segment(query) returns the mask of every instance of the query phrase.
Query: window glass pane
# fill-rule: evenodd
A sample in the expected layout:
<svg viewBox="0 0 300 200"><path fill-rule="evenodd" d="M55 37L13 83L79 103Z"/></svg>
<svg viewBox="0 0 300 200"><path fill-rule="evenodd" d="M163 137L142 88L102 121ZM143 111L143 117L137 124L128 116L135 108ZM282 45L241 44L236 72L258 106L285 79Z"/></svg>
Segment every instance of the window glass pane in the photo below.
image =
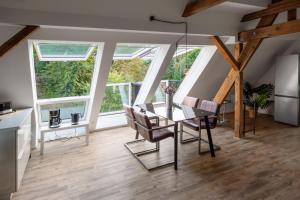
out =
<svg viewBox="0 0 300 200"><path fill-rule="evenodd" d="M54 58L80 58L84 59L90 52L92 48L93 48L91 44L73 44L53 43L37 43L36 46L37 47L39 52L40 52L41 58L39 59Z"/></svg>
<svg viewBox="0 0 300 200"><path fill-rule="evenodd" d="M131 54L129 55L133 54L138 51L142 49L143 48L138 47L122 46L118 46L115 51L115 54L119 55L120 54L127 54L125 55Z"/></svg>
<svg viewBox="0 0 300 200"><path fill-rule="evenodd" d="M156 50L158 48L152 45L146 45L140 46L142 45L121 44L118 44L115 50L114 56L114 60L118 60L138 58L145 59L152 59Z"/></svg>
<svg viewBox="0 0 300 200"><path fill-rule="evenodd" d="M129 90L129 85L131 84L127 83L129 84L107 84L106 88L105 95L103 103L101 107L101 113L105 113L110 112L123 110L123 106L124 104L129 105L129 95L130 97Z"/></svg>
<svg viewBox="0 0 300 200"><path fill-rule="evenodd" d="M90 89L92 80L97 49L95 48L90 55L87 60L83 61L40 61L34 48L34 61L36 81L37 95L37 99L46 99L63 97L78 96L85 96L90 94Z"/></svg>
<svg viewBox="0 0 300 200"><path fill-rule="evenodd" d="M155 52L159 48L155 45L143 44L117 44L112 65L109 72L108 83L106 88L104 100L101 107L100 112L103 113L121 111L123 111L123 104L131 105L134 101L139 91L140 87L150 65Z"/></svg>
<svg viewBox="0 0 300 200"><path fill-rule="evenodd" d="M81 102L76 102L62 103L45 105L41 105L40 108L41 113L40 114L41 118L41 122L49 122L49 111L52 110L60 109L60 116L62 120L70 119L71 117L71 113L79 113L81 114L81 118L83 118L85 113L86 103L85 101Z"/></svg>
<svg viewBox="0 0 300 200"><path fill-rule="evenodd" d="M171 61L163 78L163 80L160 84L155 93L152 99L152 102L159 103L161 103L166 100L165 96L164 89L166 86L170 86L176 89L177 89L187 73L193 64L199 54L201 50L201 48L200 47L184 46L179 46L176 51Z"/></svg>

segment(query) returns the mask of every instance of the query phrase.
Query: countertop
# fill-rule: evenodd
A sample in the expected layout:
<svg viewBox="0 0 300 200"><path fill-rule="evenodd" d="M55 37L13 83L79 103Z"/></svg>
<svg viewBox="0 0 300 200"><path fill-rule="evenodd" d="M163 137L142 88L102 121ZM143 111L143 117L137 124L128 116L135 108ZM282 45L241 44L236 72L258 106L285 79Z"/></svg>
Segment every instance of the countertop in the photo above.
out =
<svg viewBox="0 0 300 200"><path fill-rule="evenodd" d="M3 115L0 115L0 130L8 130L6 129L14 130L18 129L23 125L25 121L28 117L30 115L31 115L33 109L31 108L28 108L24 109L16 110L16 112L11 113Z"/></svg>

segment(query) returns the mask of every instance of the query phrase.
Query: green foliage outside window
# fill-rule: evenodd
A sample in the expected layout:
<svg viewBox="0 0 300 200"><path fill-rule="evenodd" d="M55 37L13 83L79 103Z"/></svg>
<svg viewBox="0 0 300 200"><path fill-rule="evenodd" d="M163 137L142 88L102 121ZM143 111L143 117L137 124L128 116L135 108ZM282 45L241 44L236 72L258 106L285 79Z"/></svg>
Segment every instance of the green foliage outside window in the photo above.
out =
<svg viewBox="0 0 300 200"><path fill-rule="evenodd" d="M128 60L114 60L111 68L108 79L108 83L116 83L137 82L141 82L143 81L148 69L151 62L150 60L146 60L140 58L136 58ZM195 50L188 52L187 55L184 54L172 59L170 64L168 66L166 73L163 78L165 80L173 80L182 81L185 75L192 65L200 52L200 49L195 49ZM100 111L102 113L122 110L123 108L124 101L122 101L121 92L120 88L117 86L108 86L106 88L105 95ZM128 87L126 87L126 94L128 94Z"/></svg>
<svg viewBox="0 0 300 200"><path fill-rule="evenodd" d="M64 97L77 96L82 96L89 95L93 73L96 53L96 49L86 61L39 61L37 54L34 52L35 71L36 77L37 95L38 99L43 99Z"/></svg>
<svg viewBox="0 0 300 200"><path fill-rule="evenodd" d="M94 68L96 53L96 48L89 58L85 61L39 61L35 51L34 53L34 57L36 76L37 93L38 99L43 99L63 97L90 95L90 91ZM114 60L111 67L108 79L108 83L142 82L143 81L152 60L147 60L140 58L134 58L129 60ZM196 49L187 53L187 56L184 54L172 59L163 78L165 80L175 80L182 81L187 71L189 70L200 51L200 49ZM100 113L121 110L122 110L125 97L124 95L126 92L128 100L128 86L110 86L106 88L105 95ZM123 87L122 90L122 96L119 88Z"/></svg>

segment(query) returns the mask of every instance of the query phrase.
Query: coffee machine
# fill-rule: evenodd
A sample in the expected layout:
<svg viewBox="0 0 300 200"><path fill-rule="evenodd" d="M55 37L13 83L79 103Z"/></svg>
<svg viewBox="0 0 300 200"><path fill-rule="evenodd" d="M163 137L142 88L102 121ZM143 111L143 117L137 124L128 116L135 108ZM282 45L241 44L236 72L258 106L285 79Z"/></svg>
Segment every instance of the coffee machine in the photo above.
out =
<svg viewBox="0 0 300 200"><path fill-rule="evenodd" d="M60 109L56 110L50 110L49 113L49 127L52 128L57 128L59 127L61 122L60 113Z"/></svg>

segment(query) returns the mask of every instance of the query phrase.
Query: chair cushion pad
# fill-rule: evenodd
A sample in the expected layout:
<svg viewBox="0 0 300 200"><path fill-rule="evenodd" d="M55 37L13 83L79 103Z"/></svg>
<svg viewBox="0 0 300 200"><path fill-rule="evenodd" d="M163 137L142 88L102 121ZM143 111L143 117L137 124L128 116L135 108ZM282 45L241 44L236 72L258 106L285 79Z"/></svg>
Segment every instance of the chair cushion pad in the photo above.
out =
<svg viewBox="0 0 300 200"><path fill-rule="evenodd" d="M174 135L174 133L166 128L165 129L153 130L152 132L153 136L152 140L154 140L151 142L156 142L164 139L169 137L173 137Z"/></svg>
<svg viewBox="0 0 300 200"><path fill-rule="evenodd" d="M188 127L196 131L199 131L199 119L192 119L188 120L184 120L183 122L183 125ZM201 129L206 129L206 125L204 121L202 119L201 121ZM209 119L210 128L214 128L213 121L213 119Z"/></svg>

